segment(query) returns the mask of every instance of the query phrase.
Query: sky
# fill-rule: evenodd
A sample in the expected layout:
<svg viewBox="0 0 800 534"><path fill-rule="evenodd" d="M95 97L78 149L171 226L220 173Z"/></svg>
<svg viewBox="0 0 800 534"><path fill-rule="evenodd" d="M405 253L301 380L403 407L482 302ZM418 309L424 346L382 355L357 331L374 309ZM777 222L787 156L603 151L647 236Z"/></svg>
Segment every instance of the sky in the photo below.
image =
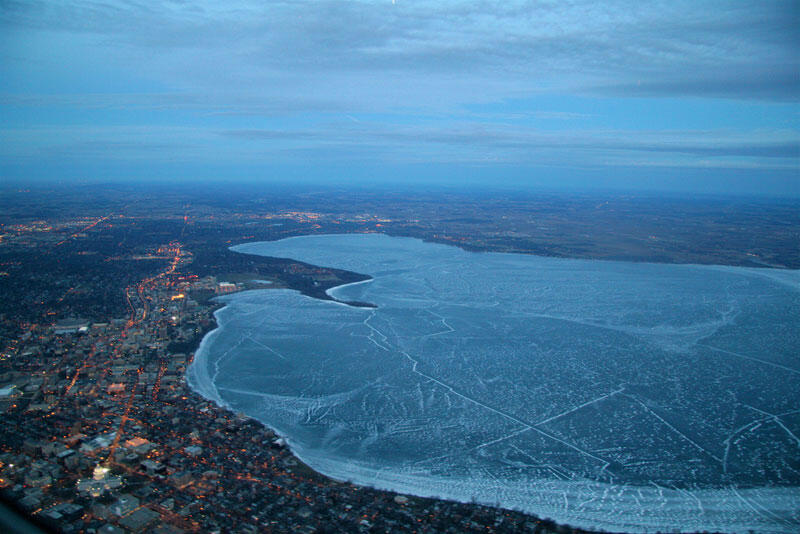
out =
<svg viewBox="0 0 800 534"><path fill-rule="evenodd" d="M6 183L181 182L404 183L588 189L618 189L800 196L800 1L688 1L348 0L242 1L0 0L0 177Z"/></svg>

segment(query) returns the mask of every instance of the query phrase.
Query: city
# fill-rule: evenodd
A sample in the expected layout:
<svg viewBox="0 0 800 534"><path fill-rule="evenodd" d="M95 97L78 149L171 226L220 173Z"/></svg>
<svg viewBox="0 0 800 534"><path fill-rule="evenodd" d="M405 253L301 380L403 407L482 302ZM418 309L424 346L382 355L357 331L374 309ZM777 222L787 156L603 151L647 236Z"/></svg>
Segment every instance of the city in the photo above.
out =
<svg viewBox="0 0 800 534"><path fill-rule="evenodd" d="M149 218L137 214L135 204L125 213L110 214L72 218L61 214L33 221L7 211L0 248L3 263L2 356L0 363L0 408L3 418L0 463L0 486L5 497L38 520L66 532L140 532L159 524L159 532L202 531L384 531L398 529L423 532L512 531L564 531L568 528L513 511L392 494L333 481L315 473L294 458L281 438L255 421L228 412L189 390L183 375L203 335L214 328L215 296L239 290L290 287L324 299L326 288L366 278L360 274L229 252L226 247L236 243L312 233L385 231L464 243L477 250L493 229L457 231L448 220L466 220L474 228L486 228L463 217L480 213L476 202L450 203L447 214L435 216L440 204L424 200L406 199L423 224L374 203L373 198L351 203L350 213L326 211L330 198L309 204L297 198L275 198L273 205L214 212L209 199L196 199L175 211L170 201L143 195L139 202L153 211ZM36 200L43 209L71 211L85 201L87 211L97 211L98 202L41 193ZM761 241L764 256L797 265L799 253L782 248L779 233L772 243ZM540 205L541 218L553 218L569 200L552 199L549 211ZM436 228L449 227L446 239ZM286 209L294 201L304 209ZM525 243L522 231L515 242Z"/></svg>
<svg viewBox="0 0 800 534"><path fill-rule="evenodd" d="M707 532L785 534L800 531L800 11L797 2L573 0L323 0L259 1L7 0L0 2L0 481L0 532L98 534L206 532L213 533L455 533Z"/></svg>

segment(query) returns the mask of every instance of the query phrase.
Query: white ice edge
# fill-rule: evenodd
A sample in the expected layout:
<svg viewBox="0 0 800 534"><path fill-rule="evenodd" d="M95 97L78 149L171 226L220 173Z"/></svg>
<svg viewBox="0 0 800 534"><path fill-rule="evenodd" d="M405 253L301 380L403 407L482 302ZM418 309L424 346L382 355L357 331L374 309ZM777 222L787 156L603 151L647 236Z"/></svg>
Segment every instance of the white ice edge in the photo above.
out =
<svg viewBox="0 0 800 534"><path fill-rule="evenodd" d="M338 304L346 305L352 307L344 302L338 300L335 293L342 289L350 286L354 286L373 282L375 278L370 278L365 280L349 283L338 285L330 288L325 291L325 294L332 298Z"/></svg>
<svg viewBox="0 0 800 534"><path fill-rule="evenodd" d="M598 495L610 493L619 487L587 480L569 481L542 480L533 481L538 499L536 503L500 502L501 507L515 509L576 528L643 533L660 531L679 532L691 532L717 530L733 533L753 531L761 533L784 534L796 532L797 524L767 518L767 522L753 522L752 517L742 514L741 519L732 521L730 516L723 516L725 510L735 512L731 502L746 502L753 506L752 500L765 492L782 504L785 511L792 512L800 500L800 488L756 488L746 489L726 488L688 491L663 487L626 486L623 500L617 503L616 514L609 516L587 513L582 517L573 511L588 494ZM315 470L335 480L350 482L362 486L423 497L444 499L452 501L497 506L498 501L475 495L476 479L466 479L454 486L453 479L442 479L429 474L393 473L385 469L377 469L350 461L342 461L323 455L315 455L287 440L294 455ZM685 512L688 503L699 504L698 514L691 518L684 518L680 524L676 523L674 513ZM635 515L634 510L652 512L657 508L661 515L646 517ZM716 520L704 517L708 511L719 513ZM528 487L532 484L527 481L523 487ZM490 482L490 478L479 482Z"/></svg>

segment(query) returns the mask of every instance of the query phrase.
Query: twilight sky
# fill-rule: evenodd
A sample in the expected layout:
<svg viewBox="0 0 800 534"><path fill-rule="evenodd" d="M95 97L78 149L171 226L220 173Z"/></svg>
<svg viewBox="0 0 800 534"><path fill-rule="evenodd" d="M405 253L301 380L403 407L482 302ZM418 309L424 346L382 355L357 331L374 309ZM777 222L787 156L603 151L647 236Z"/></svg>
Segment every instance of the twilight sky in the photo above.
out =
<svg viewBox="0 0 800 534"><path fill-rule="evenodd" d="M488 183L499 186L592 187L800 195L800 1L640 1L348 0L242 1L0 0L0 179L5 182L176 180L449 183Z"/></svg>

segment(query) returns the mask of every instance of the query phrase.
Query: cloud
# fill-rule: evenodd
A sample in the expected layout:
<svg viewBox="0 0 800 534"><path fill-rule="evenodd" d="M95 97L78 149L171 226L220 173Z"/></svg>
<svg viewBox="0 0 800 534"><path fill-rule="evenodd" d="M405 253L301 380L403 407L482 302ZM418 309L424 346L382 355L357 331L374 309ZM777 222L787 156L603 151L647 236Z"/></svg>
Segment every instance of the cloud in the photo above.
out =
<svg viewBox="0 0 800 534"><path fill-rule="evenodd" d="M554 120L571 120L585 118L592 116L587 114L582 113L558 111L533 111L533 116L539 119Z"/></svg>
<svg viewBox="0 0 800 534"><path fill-rule="evenodd" d="M277 140L286 143L284 147L314 150L334 144L351 152L370 146L370 152L385 160L406 159L412 155L437 153L437 160L448 159L454 163L491 158L528 164L547 160L550 165L560 160L565 164L603 164L612 155L615 164L622 158L639 161L647 154L656 155L655 159L665 166L672 166L660 154L666 155L679 166L686 166L692 161L705 167L715 160L725 160L725 167L733 166L736 158L742 168L753 168L755 164L765 168L800 168L800 135L787 131L757 132L704 131L582 131L557 132L514 128L500 124L466 124L450 127L402 127L359 123L355 125L341 124L308 130L244 129L220 131L219 135L253 143L257 146L273 146Z"/></svg>
<svg viewBox="0 0 800 534"><path fill-rule="evenodd" d="M796 102L800 93L800 68L795 65L788 65L770 70L760 66L744 65L738 69L733 68L717 69L716 75L706 72L691 78L680 79L650 80L608 85L594 88L597 93L618 96L630 96L653 97L669 96L676 97L695 96L717 98L742 99L760 99Z"/></svg>
<svg viewBox="0 0 800 534"><path fill-rule="evenodd" d="M484 90L493 101L517 93L565 90L590 93L597 90L629 95L724 96L732 98L785 99L797 94L800 65L797 4L790 1L744 3L712 1L699 4L683 1L655 5L624 1L609 2L451 1L430 2L406 1L393 5L387 1L308 0L259 2L167 2L161 3L70 1L58 2L5 0L0 21L7 27L79 33L93 36L101 45L119 52L119 57L146 63L151 74L169 86L182 88L201 83L204 89L226 94L234 83L238 93L271 93L266 83L279 90L288 88L319 97L327 87L351 106L361 95L375 101L379 87L387 89L383 104L399 95L420 98L414 86L464 102Z"/></svg>
<svg viewBox="0 0 800 534"><path fill-rule="evenodd" d="M800 9L796 1L744 2L715 0L654 3L635 1L423 0L232 0L226 1L0 0L0 108L4 115L2 156L7 159L67 161L138 160L220 163L298 161L321 166L330 161L375 162L499 162L522 165L711 167L750 169L799 169Z"/></svg>

